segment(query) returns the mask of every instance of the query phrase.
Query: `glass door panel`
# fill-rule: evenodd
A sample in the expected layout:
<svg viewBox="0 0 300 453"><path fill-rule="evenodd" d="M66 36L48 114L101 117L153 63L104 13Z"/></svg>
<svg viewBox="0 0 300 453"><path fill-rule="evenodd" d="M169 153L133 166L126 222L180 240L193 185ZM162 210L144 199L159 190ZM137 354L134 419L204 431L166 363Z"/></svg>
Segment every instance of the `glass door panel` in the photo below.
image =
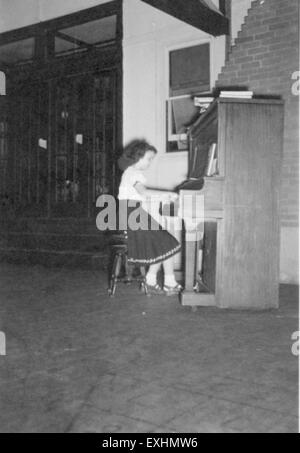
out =
<svg viewBox="0 0 300 453"><path fill-rule="evenodd" d="M52 198L53 203L51 210L53 215L62 216L82 216L86 217L88 212L88 183L89 177L88 172L89 150L88 144L89 130L89 109L90 87L89 75L66 78L56 81L54 88L54 138L53 142L54 172L54 195Z"/></svg>

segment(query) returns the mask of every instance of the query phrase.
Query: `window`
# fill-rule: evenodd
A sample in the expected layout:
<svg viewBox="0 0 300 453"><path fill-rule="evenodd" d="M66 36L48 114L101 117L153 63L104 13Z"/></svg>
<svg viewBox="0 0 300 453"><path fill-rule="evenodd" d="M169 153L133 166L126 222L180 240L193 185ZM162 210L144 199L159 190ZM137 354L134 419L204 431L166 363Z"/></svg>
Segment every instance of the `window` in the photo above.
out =
<svg viewBox="0 0 300 453"><path fill-rule="evenodd" d="M12 64L25 62L32 61L34 57L35 45L35 40L33 36L29 38L20 40L8 43L0 46L0 60L2 64L8 65Z"/></svg>
<svg viewBox="0 0 300 453"><path fill-rule="evenodd" d="M11 66L19 65L21 66L36 62L41 66L56 57L62 57L71 54L80 53L91 51L95 52L101 48L117 45L122 35L122 23L120 19L122 15L121 2L111 1L98 6L90 8L64 16L41 22L22 28L2 33L0 33L0 68L5 70Z"/></svg>
<svg viewBox="0 0 300 453"><path fill-rule="evenodd" d="M210 43L203 44L181 49L174 50L169 53L169 97L167 103L167 151L171 152L187 150L187 129L194 121L199 113L198 108L195 107L193 99L196 94L204 93L210 91Z"/></svg>
<svg viewBox="0 0 300 453"><path fill-rule="evenodd" d="M117 36L117 15L113 15L99 19L60 30L55 32L55 54L61 54L79 52L85 51L89 49L94 49L105 44L111 43L115 41Z"/></svg>

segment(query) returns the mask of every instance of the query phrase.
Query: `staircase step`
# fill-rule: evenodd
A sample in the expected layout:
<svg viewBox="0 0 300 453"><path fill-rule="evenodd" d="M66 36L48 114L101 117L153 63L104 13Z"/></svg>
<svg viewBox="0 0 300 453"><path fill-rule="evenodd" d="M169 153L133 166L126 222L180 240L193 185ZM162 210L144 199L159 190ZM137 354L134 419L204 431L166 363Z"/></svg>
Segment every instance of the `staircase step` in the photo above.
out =
<svg viewBox="0 0 300 453"><path fill-rule="evenodd" d="M12 219L8 222L2 222L0 229L0 260L17 263L40 264L48 266L61 266L91 268L100 268L104 266L106 262L107 244L106 234L97 230L94 219L49 219L23 218L21 219Z"/></svg>
<svg viewBox="0 0 300 453"><path fill-rule="evenodd" d="M105 252L98 253L78 252L70 250L56 251L46 250L40 249L36 250L32 249L25 249L9 247L0 247L0 262L6 262L15 264L42 265L48 267L61 267L80 268L98 270L102 270L106 269L108 257Z"/></svg>
<svg viewBox="0 0 300 453"><path fill-rule="evenodd" d="M8 247L32 249L61 250L70 250L88 252L99 252L104 249L106 245L106 241L103 233L93 234L95 235L87 234L71 234L49 233L29 233L17 232L13 231L6 234L5 240L2 238L2 245L4 241Z"/></svg>
<svg viewBox="0 0 300 453"><path fill-rule="evenodd" d="M95 234L99 233L94 220L70 219L30 219L32 218L24 219L19 220L15 222L11 222L9 227L11 231L25 233L25 232L40 233L44 233L51 234L49 233L72 234Z"/></svg>

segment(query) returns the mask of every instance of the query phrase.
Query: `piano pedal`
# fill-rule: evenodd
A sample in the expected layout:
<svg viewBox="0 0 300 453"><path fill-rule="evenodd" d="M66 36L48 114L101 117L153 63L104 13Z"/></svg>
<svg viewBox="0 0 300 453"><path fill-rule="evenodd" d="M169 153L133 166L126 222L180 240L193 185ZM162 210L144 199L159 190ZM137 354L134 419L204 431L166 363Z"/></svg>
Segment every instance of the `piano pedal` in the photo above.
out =
<svg viewBox="0 0 300 453"><path fill-rule="evenodd" d="M201 286L200 282L197 282L194 287L195 288L193 288L196 293L200 293L201 287Z"/></svg>

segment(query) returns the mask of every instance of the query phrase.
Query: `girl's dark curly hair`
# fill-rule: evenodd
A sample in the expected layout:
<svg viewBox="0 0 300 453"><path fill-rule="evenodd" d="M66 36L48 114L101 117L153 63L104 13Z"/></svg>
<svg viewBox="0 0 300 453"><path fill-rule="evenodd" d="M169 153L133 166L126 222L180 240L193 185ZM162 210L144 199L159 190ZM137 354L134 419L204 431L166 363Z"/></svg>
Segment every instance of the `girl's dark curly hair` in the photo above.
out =
<svg viewBox="0 0 300 453"><path fill-rule="evenodd" d="M153 146L149 144L146 140L134 140L127 145L124 149L123 154L118 162L119 168L123 171L130 166L136 163L142 158L143 158L147 151L151 151L157 154L157 149Z"/></svg>

